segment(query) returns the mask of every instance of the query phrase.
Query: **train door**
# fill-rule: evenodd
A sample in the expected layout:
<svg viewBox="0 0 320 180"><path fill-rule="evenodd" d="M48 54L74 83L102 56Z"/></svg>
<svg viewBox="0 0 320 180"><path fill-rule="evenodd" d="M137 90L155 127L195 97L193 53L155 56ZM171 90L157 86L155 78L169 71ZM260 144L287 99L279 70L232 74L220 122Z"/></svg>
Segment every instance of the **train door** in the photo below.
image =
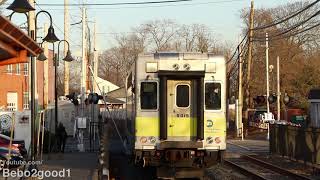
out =
<svg viewBox="0 0 320 180"><path fill-rule="evenodd" d="M167 116L168 114L167 121L168 119L167 127L168 131L167 132L169 141L190 141L194 135L194 120L192 112L193 105L191 95L192 88L191 81L185 80L167 80Z"/></svg>

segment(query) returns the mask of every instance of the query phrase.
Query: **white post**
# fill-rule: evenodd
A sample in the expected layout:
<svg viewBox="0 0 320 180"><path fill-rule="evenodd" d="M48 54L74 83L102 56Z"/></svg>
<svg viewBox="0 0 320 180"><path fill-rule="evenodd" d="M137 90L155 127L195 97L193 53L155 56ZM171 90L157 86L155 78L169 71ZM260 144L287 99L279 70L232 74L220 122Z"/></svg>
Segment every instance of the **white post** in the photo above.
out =
<svg viewBox="0 0 320 180"><path fill-rule="evenodd" d="M238 103L239 105L238 98L235 103L235 109L236 113L235 111L236 116L236 120L235 125L236 125L237 137L241 136L240 135L240 131L239 133L240 130L239 121L239 107Z"/></svg>
<svg viewBox="0 0 320 180"><path fill-rule="evenodd" d="M69 10L67 4L68 4L68 0L64 0L64 39L67 41L69 41ZM69 78L70 74L69 69L69 62L65 61L64 62L64 93L65 95L69 94ZM66 55L69 47L67 47L67 43L65 41L64 44L64 55Z"/></svg>
<svg viewBox="0 0 320 180"><path fill-rule="evenodd" d="M269 50L268 37L268 33L266 33L266 79L267 83L266 81L267 89L267 113L269 113L270 112L269 101L268 102L269 94L269 56L268 58L269 54Z"/></svg>
<svg viewBox="0 0 320 180"><path fill-rule="evenodd" d="M270 110L269 100L268 102L269 95L269 56L268 58L269 54L269 50L268 37L268 33L266 33L266 71L267 87L267 112L269 116ZM267 123L267 140L269 140L269 123Z"/></svg>
<svg viewBox="0 0 320 180"><path fill-rule="evenodd" d="M281 94L280 89L280 62L279 62L280 60L278 55L277 60L277 113L278 111L277 116L277 120L280 121L280 98Z"/></svg>
<svg viewBox="0 0 320 180"><path fill-rule="evenodd" d="M242 118L243 102L243 95L242 80L243 76L242 67L243 63L242 65L242 44L240 44L239 47L238 52L239 50L239 84L238 101L239 99L238 104L238 114L237 112L239 124L241 125L241 135L243 141L243 123Z"/></svg>
<svg viewBox="0 0 320 180"><path fill-rule="evenodd" d="M93 66L94 72L94 80L97 80L98 74L98 52L97 45L96 30L97 30L96 25L96 21L94 24L94 46L93 50L94 48L93 55L93 60L94 64L93 62L94 68ZM91 82L93 83L93 87L95 88L93 88L94 92L98 92L98 90L97 83Z"/></svg>
<svg viewBox="0 0 320 180"><path fill-rule="evenodd" d="M243 130L244 128L243 127L243 123L241 123L241 138L243 142L244 138L244 134Z"/></svg>

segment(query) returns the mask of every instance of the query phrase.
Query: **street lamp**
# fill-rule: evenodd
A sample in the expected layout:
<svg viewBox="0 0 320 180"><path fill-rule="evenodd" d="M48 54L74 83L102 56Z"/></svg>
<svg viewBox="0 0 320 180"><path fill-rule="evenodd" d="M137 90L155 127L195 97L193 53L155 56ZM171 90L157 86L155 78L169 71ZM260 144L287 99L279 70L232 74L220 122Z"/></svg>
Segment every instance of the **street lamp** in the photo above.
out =
<svg viewBox="0 0 320 180"><path fill-rule="evenodd" d="M34 67L35 67L34 57L32 55L30 58L30 68L31 70L30 75L31 99L31 146L31 160L34 160L34 140L35 116L36 118L35 111L35 71ZM23 13L27 15L27 18L29 21L30 17L25 13L36 10L29 4L30 3L26 0L16 0L6 9L10 9L14 12L8 17L12 18L10 17L15 13ZM34 35L32 31L31 33L31 37L36 41L37 37L37 18L40 13L45 13L49 16L50 20L50 26L48 30L48 33L44 39L44 41L50 42L53 43L59 40L54 33L54 30L52 26L52 18L50 14L46 11L42 11L37 12L35 19L35 28ZM30 31L30 26L28 23L28 31ZM45 58L43 58L39 60L43 60Z"/></svg>
<svg viewBox="0 0 320 180"><path fill-rule="evenodd" d="M6 8L8 9L18 13L26 13L30 11L34 11L35 10L30 4L28 0L14 0L14 2L8 7Z"/></svg>
<svg viewBox="0 0 320 180"><path fill-rule="evenodd" d="M47 58L44 53L44 50L42 53L38 55L37 60L42 61L48 60L47 59ZM40 45L42 49L42 45L44 41L40 44Z"/></svg>
<svg viewBox="0 0 320 180"><path fill-rule="evenodd" d="M59 52L60 43L65 41L68 46L67 54L66 55L62 60L69 62L73 61L74 59L71 54L69 42L66 40L60 40L58 43L58 51L57 60L56 58L54 63L55 69L55 129L57 129L58 117L58 104L57 87L57 67L59 63L59 58L60 50Z"/></svg>

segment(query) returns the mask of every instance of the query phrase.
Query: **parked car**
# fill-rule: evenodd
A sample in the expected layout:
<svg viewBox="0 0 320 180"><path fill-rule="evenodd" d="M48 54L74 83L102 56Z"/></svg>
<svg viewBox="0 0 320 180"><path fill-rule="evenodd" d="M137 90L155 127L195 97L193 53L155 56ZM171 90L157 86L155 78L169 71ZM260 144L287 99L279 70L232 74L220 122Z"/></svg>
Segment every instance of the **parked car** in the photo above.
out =
<svg viewBox="0 0 320 180"><path fill-rule="evenodd" d="M1 164L0 171L3 168L9 167L10 168L14 168L19 167L24 160L24 158L19 152L15 150L11 150L10 155L9 157L9 149L5 147L0 147L0 160L2 161ZM9 161L10 161L10 163L6 163Z"/></svg>
<svg viewBox="0 0 320 180"><path fill-rule="evenodd" d="M25 147L25 143L24 140L19 140L13 139L11 149L17 151L23 156L27 155L27 151ZM10 137L6 136L7 135L0 134L0 147L9 148L10 144Z"/></svg>

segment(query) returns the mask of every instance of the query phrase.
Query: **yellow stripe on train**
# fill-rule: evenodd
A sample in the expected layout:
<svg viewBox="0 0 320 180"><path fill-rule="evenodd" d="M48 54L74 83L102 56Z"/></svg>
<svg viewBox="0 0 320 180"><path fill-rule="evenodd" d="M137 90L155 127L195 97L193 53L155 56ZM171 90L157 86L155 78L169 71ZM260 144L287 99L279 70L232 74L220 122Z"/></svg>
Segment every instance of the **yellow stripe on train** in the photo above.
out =
<svg viewBox="0 0 320 180"><path fill-rule="evenodd" d="M196 118L170 118L169 116L168 121L168 128L171 124L172 125L174 126L171 131L169 127L168 129L168 136L196 136ZM161 120L157 117L136 117L135 126L136 132L136 136L154 136L156 137L160 135L160 129L159 125ZM204 135L205 137L212 136L225 136L226 134L226 121L225 117L221 116L209 116L212 118L209 118L205 116L204 129Z"/></svg>

